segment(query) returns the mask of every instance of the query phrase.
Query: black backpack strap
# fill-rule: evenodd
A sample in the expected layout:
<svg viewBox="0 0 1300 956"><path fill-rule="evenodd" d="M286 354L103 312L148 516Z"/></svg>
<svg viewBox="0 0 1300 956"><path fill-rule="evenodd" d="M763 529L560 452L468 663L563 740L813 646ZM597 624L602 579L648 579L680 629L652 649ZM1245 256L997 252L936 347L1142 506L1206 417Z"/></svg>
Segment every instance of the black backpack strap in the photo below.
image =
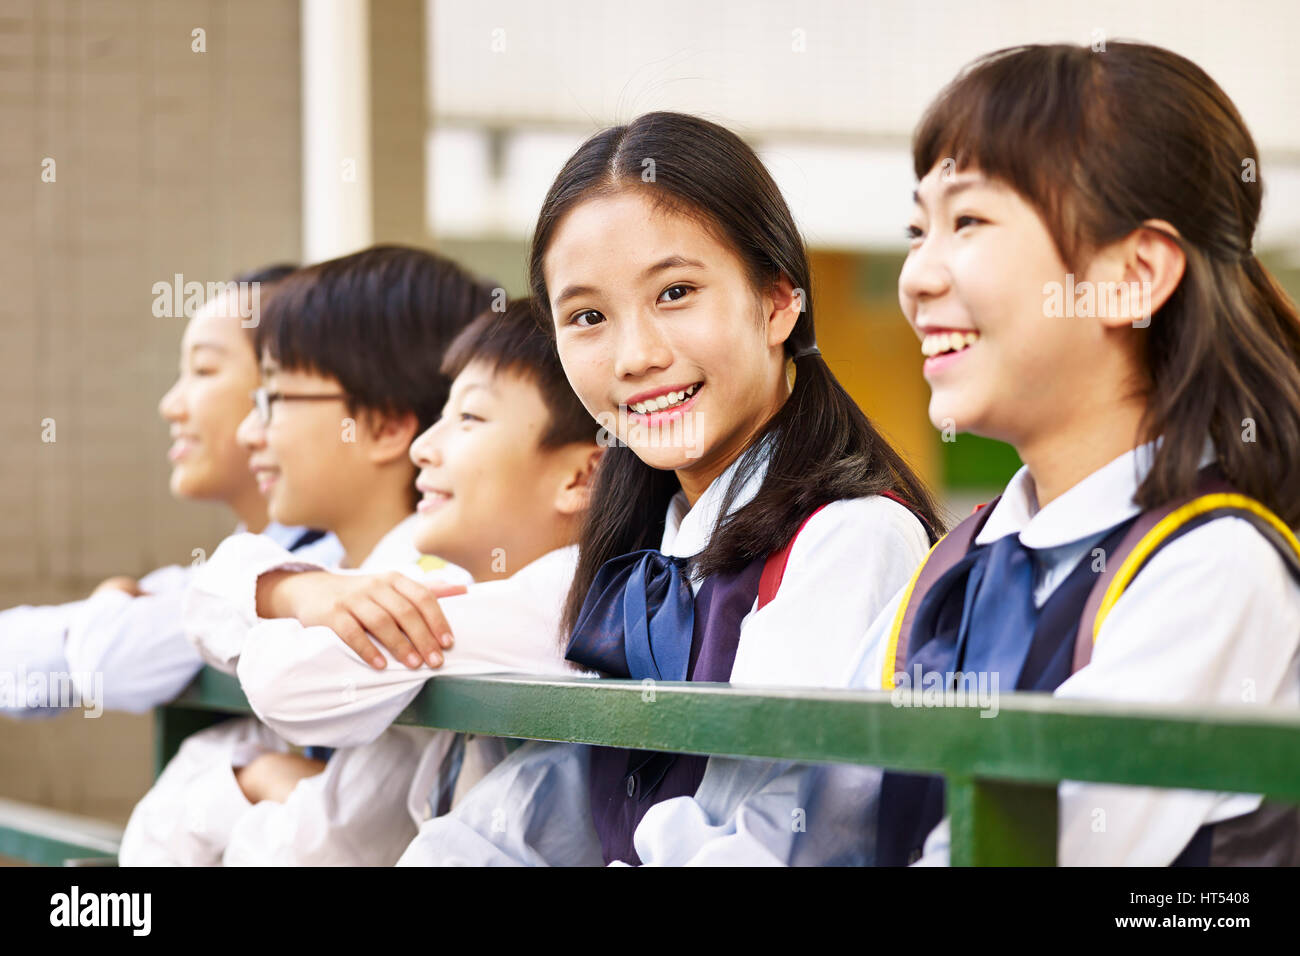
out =
<svg viewBox="0 0 1300 956"><path fill-rule="evenodd" d="M1206 473L1200 482L1196 493L1140 515L1111 554L1105 555L1105 569L1099 573L1086 601L1076 636L1073 671L1078 671L1090 661L1092 650L1104 620L1135 577L1161 549L1179 537L1204 524L1225 516L1239 517L1249 522L1272 543L1296 581L1300 584L1300 541L1280 518L1257 500L1241 494L1219 477Z"/></svg>
<svg viewBox="0 0 1300 956"><path fill-rule="evenodd" d="M906 664L912 628L921 600L935 582L962 559L969 551L975 538L1002 496L998 496L965 519L935 543L904 589L902 600L896 612L890 629L882 672L882 689L894 689L894 678L900 664Z"/></svg>

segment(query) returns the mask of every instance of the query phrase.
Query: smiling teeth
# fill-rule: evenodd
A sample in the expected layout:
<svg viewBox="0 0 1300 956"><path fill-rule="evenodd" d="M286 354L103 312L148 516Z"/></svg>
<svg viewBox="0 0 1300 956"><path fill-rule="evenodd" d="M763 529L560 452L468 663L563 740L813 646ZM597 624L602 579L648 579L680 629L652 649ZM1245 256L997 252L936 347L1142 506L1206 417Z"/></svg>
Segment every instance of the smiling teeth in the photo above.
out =
<svg viewBox="0 0 1300 956"><path fill-rule="evenodd" d="M921 344L923 354L927 357L931 357L948 352L960 351L975 343L979 338L979 332L959 332L930 333L925 336Z"/></svg>
<svg viewBox="0 0 1300 956"><path fill-rule="evenodd" d="M698 382L684 390L670 392L645 402L631 403L626 407L638 414L646 414L665 409L680 404L693 395L700 386Z"/></svg>

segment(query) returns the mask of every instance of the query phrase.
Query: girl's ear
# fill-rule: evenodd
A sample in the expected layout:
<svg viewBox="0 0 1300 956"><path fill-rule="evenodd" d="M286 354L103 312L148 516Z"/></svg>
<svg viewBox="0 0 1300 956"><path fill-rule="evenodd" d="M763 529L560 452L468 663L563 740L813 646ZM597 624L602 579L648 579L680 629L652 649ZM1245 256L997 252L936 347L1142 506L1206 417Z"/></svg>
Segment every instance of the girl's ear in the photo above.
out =
<svg viewBox="0 0 1300 956"><path fill-rule="evenodd" d="M597 469L604 452L604 447L593 448L583 443L578 443L564 450L563 468L560 473L564 480L557 493L556 508L563 516L580 517L589 506Z"/></svg>
<svg viewBox="0 0 1300 956"><path fill-rule="evenodd" d="M1113 329L1127 324L1141 328L1148 324L1151 316L1165 304L1181 282L1186 266L1186 255L1177 240L1180 235L1174 226L1166 221L1151 219L1143 222L1141 226L1118 243L1118 251L1122 257L1123 282L1137 285L1141 295L1128 297L1130 307L1126 310L1104 310L1103 323Z"/></svg>
<svg viewBox="0 0 1300 956"><path fill-rule="evenodd" d="M777 277L761 300L767 324L767 340L769 347L780 346L786 341L793 330L802 311L806 292L793 286L788 277L783 274Z"/></svg>
<svg viewBox="0 0 1300 956"><path fill-rule="evenodd" d="M408 459L410 447L420 429L417 417L413 412L390 414L367 410L363 413L364 421L358 423L358 427L365 427L368 439L366 453L371 460L379 464L385 464L398 459Z"/></svg>

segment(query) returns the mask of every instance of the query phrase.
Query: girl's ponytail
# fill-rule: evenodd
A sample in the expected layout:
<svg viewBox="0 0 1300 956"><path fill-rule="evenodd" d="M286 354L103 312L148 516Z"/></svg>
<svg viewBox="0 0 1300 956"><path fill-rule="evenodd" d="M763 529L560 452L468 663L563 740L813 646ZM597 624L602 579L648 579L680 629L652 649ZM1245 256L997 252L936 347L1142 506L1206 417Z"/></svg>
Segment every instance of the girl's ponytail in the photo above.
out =
<svg viewBox="0 0 1300 956"><path fill-rule="evenodd" d="M1293 304L1253 254L1212 257L1199 248L1183 243L1187 264L1182 282L1161 315L1188 317L1180 322L1153 320L1148 357L1152 386L1144 426L1147 434L1165 436L1150 473L1137 492L1136 502L1149 508L1193 492L1204 435L1213 439L1224 474L1244 493L1265 503L1290 525L1300 525L1300 484L1294 480L1294 469L1300 460L1300 319Z"/></svg>

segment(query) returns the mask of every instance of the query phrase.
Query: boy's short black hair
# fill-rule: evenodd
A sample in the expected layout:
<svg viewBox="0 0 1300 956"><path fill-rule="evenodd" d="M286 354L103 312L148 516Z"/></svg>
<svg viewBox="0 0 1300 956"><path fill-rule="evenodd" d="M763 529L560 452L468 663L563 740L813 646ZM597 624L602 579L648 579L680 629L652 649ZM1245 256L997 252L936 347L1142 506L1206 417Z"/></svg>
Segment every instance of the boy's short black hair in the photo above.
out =
<svg viewBox="0 0 1300 956"><path fill-rule="evenodd" d="M441 369L444 351L453 338L492 302L495 286L477 279L449 259L424 250L397 246L377 246L298 270L280 280L256 327L257 355L267 355L286 371L304 371L336 379L349 397L350 407L392 414L415 413L421 433L438 418L449 394L450 379Z"/></svg>
<svg viewBox="0 0 1300 956"><path fill-rule="evenodd" d="M552 449L578 442L595 443L600 428L575 395L560 362L555 342L544 330L536 300L530 297L514 300L502 311L490 309L479 315L460 333L448 348L442 364L442 371L453 380L471 362L483 362L492 366L494 372L510 371L530 379L540 391L551 421L539 441L540 448Z"/></svg>

